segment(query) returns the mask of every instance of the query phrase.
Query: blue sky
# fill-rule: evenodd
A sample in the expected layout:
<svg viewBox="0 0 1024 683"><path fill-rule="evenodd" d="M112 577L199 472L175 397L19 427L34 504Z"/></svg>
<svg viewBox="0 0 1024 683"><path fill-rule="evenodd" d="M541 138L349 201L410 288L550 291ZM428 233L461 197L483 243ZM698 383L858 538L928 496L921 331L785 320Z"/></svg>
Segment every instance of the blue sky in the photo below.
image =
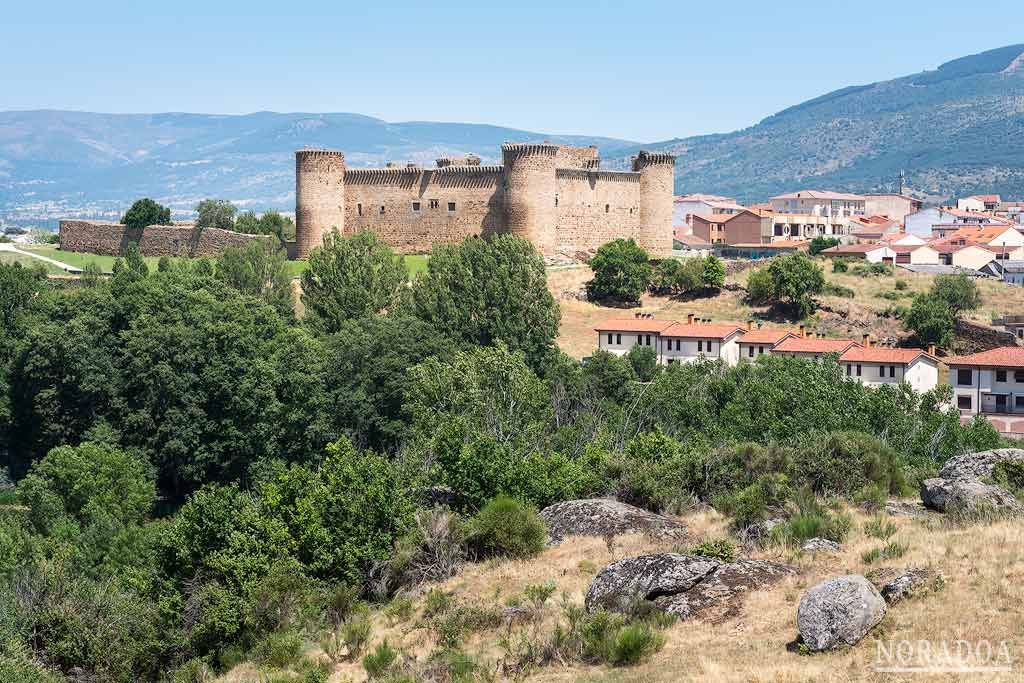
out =
<svg viewBox="0 0 1024 683"><path fill-rule="evenodd" d="M795 103L847 85L886 79L933 67L952 58L1024 41L1024 1L988 0L984 3L863 1L859 2L572 2L458 3L317 1L261 3L257 1L93 2L10 2L3 12L4 37L0 49L0 109L58 108L108 112L183 111L213 113L242 113L261 110L364 113L391 121L428 120L492 123L546 132L603 135L647 141L738 129Z"/></svg>

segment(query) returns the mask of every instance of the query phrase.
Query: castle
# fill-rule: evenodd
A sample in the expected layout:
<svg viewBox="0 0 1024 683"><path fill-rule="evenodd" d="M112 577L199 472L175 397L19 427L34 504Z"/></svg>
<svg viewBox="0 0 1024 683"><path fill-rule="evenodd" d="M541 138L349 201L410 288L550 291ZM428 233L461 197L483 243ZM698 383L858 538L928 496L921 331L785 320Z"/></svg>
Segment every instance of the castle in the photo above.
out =
<svg viewBox="0 0 1024 683"><path fill-rule="evenodd" d="M399 253L428 252L435 242L459 242L467 236L510 233L529 239L543 255L594 250L604 243L622 237L632 237L655 258L672 254L674 155L641 151L633 160L633 172L601 170L596 146L583 148L543 143L503 144L503 165L481 165L478 157L439 158L434 169L411 164L372 169L347 169L343 152L323 150L296 151L296 257L304 260L334 227L342 234L371 230Z"/></svg>

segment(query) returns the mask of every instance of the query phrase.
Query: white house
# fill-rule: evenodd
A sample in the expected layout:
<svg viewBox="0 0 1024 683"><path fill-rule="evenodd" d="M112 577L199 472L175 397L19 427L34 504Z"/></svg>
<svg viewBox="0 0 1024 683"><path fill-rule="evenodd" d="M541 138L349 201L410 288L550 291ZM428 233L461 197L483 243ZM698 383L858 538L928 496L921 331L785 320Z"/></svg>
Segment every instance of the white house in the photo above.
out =
<svg viewBox="0 0 1024 683"><path fill-rule="evenodd" d="M892 247L896 255L895 264L929 265L938 265L940 262L940 256L939 252L927 245L895 246Z"/></svg>
<svg viewBox="0 0 1024 683"><path fill-rule="evenodd" d="M744 333L744 327L731 323L716 324L695 320L691 314L686 322L677 322L663 331L660 336L661 344L659 360L666 364L693 362L701 358L722 359L729 365L736 365L739 359L739 349L738 342Z"/></svg>
<svg viewBox="0 0 1024 683"><path fill-rule="evenodd" d="M1024 347L1000 347L975 354L950 358L945 361L950 369L950 383L953 388L955 401L962 414L971 415L982 413L1009 414L1024 413Z"/></svg>
<svg viewBox="0 0 1024 683"><path fill-rule="evenodd" d="M858 345L848 349L839 358L840 365L844 368L846 377L856 380L868 386L875 387L908 383L916 392L921 393L935 388L938 383L938 360L931 349L927 352L920 349L889 348L862 346Z"/></svg>
<svg viewBox="0 0 1024 683"><path fill-rule="evenodd" d="M929 239L933 236L933 226L954 226L958 224L963 225L984 225L1000 221L990 215L948 207L930 207L907 215L904 219L904 231Z"/></svg>
<svg viewBox="0 0 1024 683"><path fill-rule="evenodd" d="M704 194L692 194L674 197L673 208L673 226L680 226L690 224L692 215L732 214L744 210L743 206L739 205L734 198Z"/></svg>
<svg viewBox="0 0 1024 683"><path fill-rule="evenodd" d="M739 340L739 359L751 361L762 355L771 354L778 344L789 338L797 338L796 334L792 331L776 328L764 328L746 331Z"/></svg>
<svg viewBox="0 0 1024 683"><path fill-rule="evenodd" d="M914 246L927 244L927 240L917 235L905 232L898 232L887 234L882 236L878 241L894 248L901 246Z"/></svg>
<svg viewBox="0 0 1024 683"><path fill-rule="evenodd" d="M663 331L676 323L671 320L656 320L649 314L638 313L632 318L608 319L595 328L598 333L598 348L620 356L627 354L635 346L646 346L652 348L657 353L660 348L660 336Z"/></svg>
<svg viewBox="0 0 1024 683"><path fill-rule="evenodd" d="M803 190L772 197L769 201L775 213L802 214L808 214L841 219L845 219L855 215L865 215L865 196L828 191Z"/></svg>
<svg viewBox="0 0 1024 683"><path fill-rule="evenodd" d="M1000 195L975 195L957 200L957 209L980 212L985 211L993 211L997 209L1001 202Z"/></svg>
<svg viewBox="0 0 1024 683"><path fill-rule="evenodd" d="M872 263L895 263L897 252L892 248L884 244L856 244L840 245L828 248L822 251L822 255L835 258L852 258L863 259Z"/></svg>

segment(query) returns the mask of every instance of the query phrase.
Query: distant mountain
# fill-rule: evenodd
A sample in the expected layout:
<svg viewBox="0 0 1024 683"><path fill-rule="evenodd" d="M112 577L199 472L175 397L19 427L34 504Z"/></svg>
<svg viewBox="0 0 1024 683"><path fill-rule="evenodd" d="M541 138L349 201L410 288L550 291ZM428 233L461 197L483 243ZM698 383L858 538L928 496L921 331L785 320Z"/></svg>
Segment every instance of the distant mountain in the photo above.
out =
<svg viewBox="0 0 1024 683"><path fill-rule="evenodd" d="M888 81L844 88L789 108L741 131L646 144L599 137L559 136L487 125L419 122L392 123L356 114L257 113L239 116L170 113L146 115L101 114L63 111L0 112L0 216L8 220L50 218L65 215L114 215L136 197L151 196L184 212L206 197L230 198L242 207L292 209L294 200L293 151L306 145L343 149L350 166L380 165L389 160L428 163L445 154L476 153L486 162L498 162L502 141L544 141L599 146L606 166L624 167L640 147L677 153L677 191L727 194L749 202L799 188L826 188L859 192L890 189L903 169L910 189L931 202L985 191L1024 200L1024 43L954 60L930 71Z"/></svg>
<svg viewBox="0 0 1024 683"><path fill-rule="evenodd" d="M605 154L619 154L637 142L598 137L553 135L488 125L421 122L390 123L358 114L257 113L237 116L171 113L146 115L48 111L0 112L0 216L12 221L72 215L114 215L135 198L148 195L184 212L206 197L229 198L242 207L292 209L294 204L294 151L309 145L343 150L350 167L382 165L387 161L414 161L429 165L439 156L474 152L485 162L500 163L500 145L506 141L550 141L578 145L598 145Z"/></svg>
<svg viewBox="0 0 1024 683"><path fill-rule="evenodd" d="M950 61L935 70L882 82L844 88L784 110L746 129L727 134L685 138L644 146L678 154L677 191L732 195L744 201L759 201L783 191L826 188L858 192L889 189L903 169L910 189L931 201L984 192L1024 201L1024 43ZM620 165L636 150L625 150Z"/></svg>

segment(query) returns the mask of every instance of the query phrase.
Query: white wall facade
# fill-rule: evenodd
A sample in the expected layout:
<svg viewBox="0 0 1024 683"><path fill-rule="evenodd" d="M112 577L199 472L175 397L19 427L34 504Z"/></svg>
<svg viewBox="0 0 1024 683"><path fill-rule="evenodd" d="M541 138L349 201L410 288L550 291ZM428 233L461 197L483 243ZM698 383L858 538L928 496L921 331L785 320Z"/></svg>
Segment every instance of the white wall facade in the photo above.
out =
<svg viewBox="0 0 1024 683"><path fill-rule="evenodd" d="M858 381L867 386L875 388L883 386L896 386L903 382L909 384L916 392L921 393L936 388L938 381L938 369L937 362L921 357L909 365L901 363L862 362L842 362L843 369L846 377Z"/></svg>
<svg viewBox="0 0 1024 683"><path fill-rule="evenodd" d="M657 354L660 344L660 334L652 332L616 332L601 332L598 336L598 348L620 356L627 354L632 348L638 344L642 346L650 346Z"/></svg>
<svg viewBox="0 0 1024 683"><path fill-rule="evenodd" d="M954 402L963 414L975 414L979 412L1024 413L1024 370L981 368L965 368L955 367L950 369L950 380L954 393Z"/></svg>
<svg viewBox="0 0 1024 683"><path fill-rule="evenodd" d="M714 359L718 357L731 366L736 365L739 359L738 334L726 340L718 339L701 339L667 336L662 338L659 353L662 363L685 363L694 362L702 358Z"/></svg>

